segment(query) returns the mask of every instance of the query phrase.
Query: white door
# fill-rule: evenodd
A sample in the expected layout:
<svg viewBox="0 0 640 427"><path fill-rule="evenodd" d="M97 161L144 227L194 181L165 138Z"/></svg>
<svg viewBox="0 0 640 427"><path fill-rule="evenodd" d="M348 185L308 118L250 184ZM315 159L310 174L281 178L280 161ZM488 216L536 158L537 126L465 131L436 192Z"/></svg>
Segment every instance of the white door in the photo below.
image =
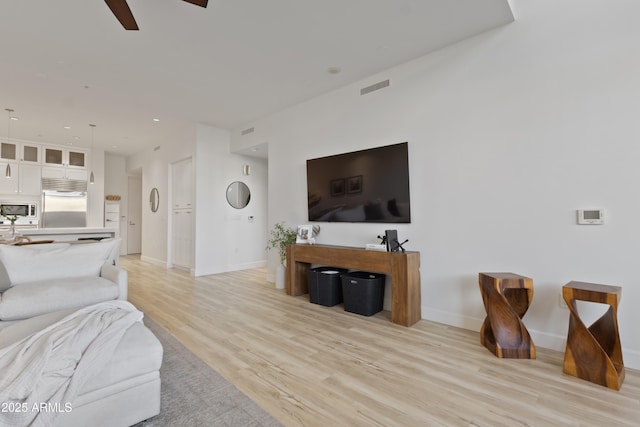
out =
<svg viewBox="0 0 640 427"><path fill-rule="evenodd" d="M172 192L171 247L171 264L176 267L191 268L193 265L193 220L192 197L192 162L190 158L182 161L172 164L171 183Z"/></svg>
<svg viewBox="0 0 640 427"><path fill-rule="evenodd" d="M142 211L142 182L141 177L130 176L128 179L128 187L127 238L127 254L136 254L141 253L141 233Z"/></svg>

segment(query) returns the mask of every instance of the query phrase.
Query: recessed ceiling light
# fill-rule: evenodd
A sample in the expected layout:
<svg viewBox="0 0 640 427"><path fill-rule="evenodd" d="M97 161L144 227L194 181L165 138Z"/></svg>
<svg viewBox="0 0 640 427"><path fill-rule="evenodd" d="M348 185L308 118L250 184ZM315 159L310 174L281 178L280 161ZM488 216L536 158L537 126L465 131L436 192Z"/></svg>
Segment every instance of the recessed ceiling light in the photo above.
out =
<svg viewBox="0 0 640 427"><path fill-rule="evenodd" d="M14 116L12 116L11 115L10 120L17 121L19 120L19 118Z"/></svg>
<svg viewBox="0 0 640 427"><path fill-rule="evenodd" d="M332 67L327 68L327 73L332 74L338 74L341 72L341 68L339 67L334 66Z"/></svg>
<svg viewBox="0 0 640 427"><path fill-rule="evenodd" d="M66 130L70 130L72 128L69 126L64 126L63 128Z"/></svg>
<svg viewBox="0 0 640 427"><path fill-rule="evenodd" d="M151 119L155 122L159 122L161 120L157 118L155 118Z"/></svg>

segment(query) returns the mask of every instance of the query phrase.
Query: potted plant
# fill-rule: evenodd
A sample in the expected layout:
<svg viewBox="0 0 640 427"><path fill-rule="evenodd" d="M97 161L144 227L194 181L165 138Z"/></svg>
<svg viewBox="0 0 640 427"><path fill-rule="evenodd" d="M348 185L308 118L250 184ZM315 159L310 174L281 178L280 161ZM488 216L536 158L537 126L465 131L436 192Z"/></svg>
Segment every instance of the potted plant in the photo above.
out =
<svg viewBox="0 0 640 427"><path fill-rule="evenodd" d="M277 249L280 260L280 264L276 272L276 288L280 289L284 288L284 270L286 262L286 248L287 246L296 242L297 230L285 226L284 222L280 222L275 224L270 233L271 236L268 242L267 250L273 249Z"/></svg>
<svg viewBox="0 0 640 427"><path fill-rule="evenodd" d="M8 234L4 237L10 240L14 239L16 236L15 227L15 223L17 219L17 216L6 213L4 206L0 204L0 216L4 217L10 221L10 226Z"/></svg>

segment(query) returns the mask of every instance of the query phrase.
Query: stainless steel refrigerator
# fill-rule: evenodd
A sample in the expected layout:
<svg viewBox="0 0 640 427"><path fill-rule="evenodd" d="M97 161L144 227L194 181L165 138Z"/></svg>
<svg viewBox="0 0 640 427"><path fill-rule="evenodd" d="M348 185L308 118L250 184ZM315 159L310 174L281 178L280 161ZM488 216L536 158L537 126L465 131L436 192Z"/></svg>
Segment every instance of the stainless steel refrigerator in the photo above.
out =
<svg viewBox="0 0 640 427"><path fill-rule="evenodd" d="M45 185L45 180L43 177L43 194L41 214L41 226L45 228L86 227L87 205L86 181L77 182L70 185L69 181L64 184L49 181Z"/></svg>

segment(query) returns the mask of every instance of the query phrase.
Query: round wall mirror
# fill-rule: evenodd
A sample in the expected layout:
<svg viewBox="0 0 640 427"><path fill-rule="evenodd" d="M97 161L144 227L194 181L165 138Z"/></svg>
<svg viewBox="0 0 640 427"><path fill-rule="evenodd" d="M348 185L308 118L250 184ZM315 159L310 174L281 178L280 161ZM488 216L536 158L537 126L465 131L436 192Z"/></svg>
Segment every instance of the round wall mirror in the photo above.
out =
<svg viewBox="0 0 640 427"><path fill-rule="evenodd" d="M247 206L250 200L250 191L248 186L243 182L239 181L235 181L230 184L227 189L226 193L226 197L229 204L233 207L237 209L241 209Z"/></svg>
<svg viewBox="0 0 640 427"><path fill-rule="evenodd" d="M151 191L150 194L150 198L149 200L150 204L150 208L152 212L157 212L159 205L159 194L158 189L154 187Z"/></svg>

